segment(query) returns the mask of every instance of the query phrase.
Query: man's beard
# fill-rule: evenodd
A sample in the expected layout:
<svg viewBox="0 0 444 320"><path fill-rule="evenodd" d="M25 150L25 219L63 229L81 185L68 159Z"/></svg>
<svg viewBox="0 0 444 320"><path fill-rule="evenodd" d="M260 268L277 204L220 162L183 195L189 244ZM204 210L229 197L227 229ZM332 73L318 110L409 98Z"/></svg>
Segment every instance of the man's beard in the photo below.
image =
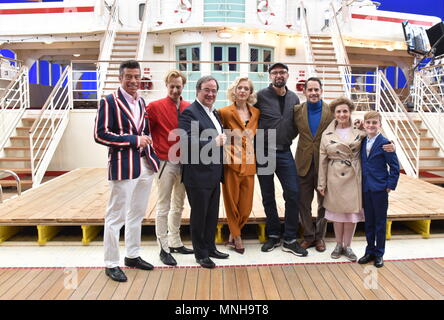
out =
<svg viewBox="0 0 444 320"><path fill-rule="evenodd" d="M286 81L275 81L274 83L273 81L273 86L278 87L276 88L281 88L286 86Z"/></svg>

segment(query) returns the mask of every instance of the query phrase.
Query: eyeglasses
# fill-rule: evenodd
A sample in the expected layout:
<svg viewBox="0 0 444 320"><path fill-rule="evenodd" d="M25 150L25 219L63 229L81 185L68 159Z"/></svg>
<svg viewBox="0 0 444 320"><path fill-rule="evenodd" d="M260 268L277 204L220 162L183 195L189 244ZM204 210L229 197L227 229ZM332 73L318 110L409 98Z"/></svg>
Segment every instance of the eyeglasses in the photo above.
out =
<svg viewBox="0 0 444 320"><path fill-rule="evenodd" d="M285 70L281 71L273 71L269 73L274 76L280 75L282 76L287 74L288 72Z"/></svg>
<svg viewBox="0 0 444 320"><path fill-rule="evenodd" d="M218 91L215 89L212 90L208 88L204 88L200 90L204 91L207 95L208 94L211 93L215 95L216 95Z"/></svg>

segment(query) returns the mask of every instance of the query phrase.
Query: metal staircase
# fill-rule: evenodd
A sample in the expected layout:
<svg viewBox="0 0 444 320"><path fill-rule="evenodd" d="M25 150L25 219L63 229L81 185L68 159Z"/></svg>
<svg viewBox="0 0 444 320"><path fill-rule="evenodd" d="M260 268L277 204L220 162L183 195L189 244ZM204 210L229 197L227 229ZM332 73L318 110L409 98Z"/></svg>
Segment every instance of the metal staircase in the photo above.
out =
<svg viewBox="0 0 444 320"><path fill-rule="evenodd" d="M8 170L13 172L18 175L22 176L21 183L22 187L38 186L41 182L67 125L69 118L69 112L72 108L72 95L71 68L67 67L64 71L40 112L37 116L25 112L29 107L29 90L27 86L27 80L22 94L26 99L19 115L15 115L9 108L6 113L8 117L15 116L16 121L11 127L10 134L5 137L1 150L0 161L0 170ZM16 180L0 180L1 186L16 186Z"/></svg>
<svg viewBox="0 0 444 320"><path fill-rule="evenodd" d="M303 19L302 26L302 31L307 62L317 64L316 66L311 66L308 71L309 76L315 76L321 79L323 83L323 98L326 102L330 102L335 99L341 96L350 96L350 85L349 85L351 77L350 67L345 65L349 65L347 54L344 47L341 34L338 23L336 19L336 14L329 29L331 34L314 35L310 34L308 24L306 12L302 4Z"/></svg>
<svg viewBox="0 0 444 320"><path fill-rule="evenodd" d="M414 86L414 109L418 114L420 119L416 123L422 134L422 140L427 148L420 157L420 178L426 181L436 184L444 184L444 102L441 95L441 90L444 85L444 80L437 76L437 71L432 67L415 73Z"/></svg>
<svg viewBox="0 0 444 320"><path fill-rule="evenodd" d="M25 174L30 173L22 163L29 160L21 154L18 146L14 144L14 140L12 137L22 123L24 114L30 105L29 96L28 69L23 65L5 89L0 99L0 180L0 185L4 187L7 186L16 186L16 180L4 179L10 176L9 172L11 171L16 174Z"/></svg>
<svg viewBox="0 0 444 320"><path fill-rule="evenodd" d="M144 50L148 25L148 8L149 10L148 0L145 3L145 9L140 29L139 31L117 31L119 24L118 0L116 0L111 9L107 30L101 50L99 60L107 62L100 62L100 76L103 80L101 83L101 95L102 97L112 92L119 87L119 66L122 61L131 59L140 60L142 59Z"/></svg>

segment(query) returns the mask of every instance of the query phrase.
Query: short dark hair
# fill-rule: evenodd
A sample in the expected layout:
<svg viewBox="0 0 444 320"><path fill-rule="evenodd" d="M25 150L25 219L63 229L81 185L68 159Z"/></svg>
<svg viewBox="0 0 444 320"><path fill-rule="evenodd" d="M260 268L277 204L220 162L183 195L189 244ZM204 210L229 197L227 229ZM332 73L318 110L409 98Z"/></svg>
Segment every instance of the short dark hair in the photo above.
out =
<svg viewBox="0 0 444 320"><path fill-rule="evenodd" d="M119 76L122 76L125 68L132 69L137 69L141 70L139 62L135 60L128 60L121 63L119 69Z"/></svg>
<svg viewBox="0 0 444 320"><path fill-rule="evenodd" d="M208 82L214 80L216 83L217 87L217 91L219 91L219 85L217 80L212 76L208 75L209 76L204 76L199 79L196 84L196 92L201 90L201 85L206 82Z"/></svg>
<svg viewBox="0 0 444 320"><path fill-rule="evenodd" d="M320 79L316 77L311 77L309 78L308 78L304 84L304 90L306 90L308 85L308 82L311 81L315 81L319 83L321 90L322 88L322 83Z"/></svg>

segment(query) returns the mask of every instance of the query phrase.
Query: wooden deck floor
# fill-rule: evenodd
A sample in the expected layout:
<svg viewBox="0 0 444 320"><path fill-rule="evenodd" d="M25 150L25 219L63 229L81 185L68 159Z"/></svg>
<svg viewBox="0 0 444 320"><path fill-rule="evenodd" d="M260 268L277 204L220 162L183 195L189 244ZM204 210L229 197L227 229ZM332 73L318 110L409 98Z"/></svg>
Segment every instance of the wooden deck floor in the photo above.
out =
<svg viewBox="0 0 444 320"><path fill-rule="evenodd" d="M210 270L201 268L158 268L152 271L145 271L133 269L124 269L129 279L127 283L118 283L109 279L101 268L59 269L0 269L0 300L23 300L27 299L38 300L151 300L262 300L444 300L444 259L436 259L386 262L385 267L378 269L370 267L371 273L365 272L367 267L354 263L344 263L234 267L223 267ZM377 277L370 281L370 274Z"/></svg>
<svg viewBox="0 0 444 320"><path fill-rule="evenodd" d="M6 201L0 205L0 225L52 224L81 225L96 224L103 225L105 211L109 195L106 169L77 169L26 192L22 196ZM406 220L421 219L444 219L444 188L402 175L397 190L390 195L390 201L388 219ZM266 222L259 186L256 182L253 208L249 222L254 223ZM145 225L154 225L155 219L156 188L154 187L151 194L149 204L144 222ZM276 195L278 210L282 218L284 214L284 203L279 183L276 183ZM182 220L182 224L189 224L189 216L190 208L186 200ZM226 223L226 216L223 207L223 201L221 197L220 223ZM316 201L312 204L316 207ZM312 213L316 213L315 207Z"/></svg>

